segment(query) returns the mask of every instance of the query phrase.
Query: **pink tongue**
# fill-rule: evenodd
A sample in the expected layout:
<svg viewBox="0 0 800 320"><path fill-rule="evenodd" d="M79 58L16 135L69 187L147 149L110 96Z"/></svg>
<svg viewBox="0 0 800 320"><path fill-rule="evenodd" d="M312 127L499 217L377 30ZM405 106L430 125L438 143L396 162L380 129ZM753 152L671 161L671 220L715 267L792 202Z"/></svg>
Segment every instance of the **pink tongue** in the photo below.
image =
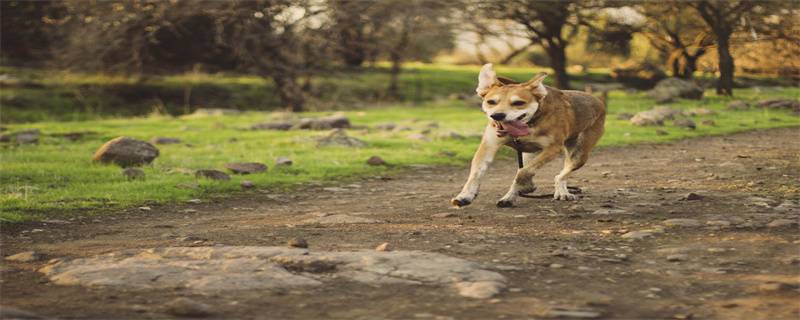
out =
<svg viewBox="0 0 800 320"><path fill-rule="evenodd" d="M529 134L529 128L526 123L519 121L511 121L509 122L502 122L502 126L506 131L509 134L513 136L523 136Z"/></svg>

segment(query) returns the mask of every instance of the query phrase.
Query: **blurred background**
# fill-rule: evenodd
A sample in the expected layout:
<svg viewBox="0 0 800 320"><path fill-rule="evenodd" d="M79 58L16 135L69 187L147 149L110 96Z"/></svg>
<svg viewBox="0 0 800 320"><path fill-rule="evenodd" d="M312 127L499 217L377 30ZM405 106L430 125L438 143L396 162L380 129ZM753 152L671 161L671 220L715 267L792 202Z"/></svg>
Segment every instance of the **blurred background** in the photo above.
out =
<svg viewBox="0 0 800 320"><path fill-rule="evenodd" d="M558 88L647 90L666 77L686 78L721 95L735 95L737 88L760 86L797 86L800 79L800 12L797 1L514 1L398 0L146 1L1 1L0 99L3 123L97 119L107 117L188 114L199 108L310 111L369 108L401 104L419 104L439 99L468 100L473 96L477 66L488 62L525 71L509 74L523 81L538 69L552 74L548 81Z"/></svg>

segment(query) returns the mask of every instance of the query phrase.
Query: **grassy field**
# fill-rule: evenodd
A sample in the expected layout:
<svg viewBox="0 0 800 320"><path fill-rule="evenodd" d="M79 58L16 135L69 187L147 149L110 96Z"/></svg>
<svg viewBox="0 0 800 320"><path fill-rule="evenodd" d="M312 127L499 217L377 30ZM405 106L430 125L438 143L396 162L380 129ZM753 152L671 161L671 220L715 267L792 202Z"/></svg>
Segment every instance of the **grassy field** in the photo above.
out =
<svg viewBox="0 0 800 320"><path fill-rule="evenodd" d="M113 211L108 209L216 196L239 190L241 180L252 180L260 190L277 191L307 183L337 183L368 175L380 175L405 169L415 164L450 165L466 165L477 145L486 119L476 107L459 100L440 100L415 106L397 106L344 112L354 125L368 128L348 130L349 134L367 142L369 146L361 148L330 147L318 148L314 138L328 134L322 131L248 131L249 125L285 116L285 113L248 112L233 116L205 117L170 117L160 116L68 122L42 122L6 125L9 131L38 128L44 136L38 145L0 145L0 221L14 222L77 214L88 214ZM664 126L669 135L658 135L654 127L636 127L623 120L617 120L616 115L623 112L631 113L651 108L656 103L643 94L612 91L606 132L600 146L620 145L643 142L657 142L706 135L722 134L753 129L800 125L800 118L785 111L754 109L747 111L726 111L725 106L730 100L710 93L701 101L682 100L670 106L683 109L705 107L718 111L716 115L693 117L699 127L695 130ZM90 159L94 151L107 140L122 135L147 140L159 136L181 138L183 144L158 146L162 155L152 165L144 167L147 177L144 181L127 181L116 166L93 164ZM222 169L225 162L256 161L271 165L267 173L234 177L230 182L219 182L195 179L193 169ZM799 88L737 89L737 99L752 101L774 97L797 98L800 94ZM411 131L383 131L373 127L388 122L411 127ZM367 166L365 160L374 154L383 157L390 166ZM277 167L272 164L277 156L289 156L295 163L289 167ZM90 132L79 141L70 141L57 135L70 132ZM411 140L408 135L426 131L430 141ZM179 188L175 186L193 183L200 184L196 189ZM714 119L716 126L700 125L703 119ZM451 137L451 131L463 135L463 139ZM326 113L309 113L301 116L318 116ZM443 151L453 152L455 156L443 156ZM455 183L453 193L460 187ZM504 156L512 156L509 149Z"/></svg>

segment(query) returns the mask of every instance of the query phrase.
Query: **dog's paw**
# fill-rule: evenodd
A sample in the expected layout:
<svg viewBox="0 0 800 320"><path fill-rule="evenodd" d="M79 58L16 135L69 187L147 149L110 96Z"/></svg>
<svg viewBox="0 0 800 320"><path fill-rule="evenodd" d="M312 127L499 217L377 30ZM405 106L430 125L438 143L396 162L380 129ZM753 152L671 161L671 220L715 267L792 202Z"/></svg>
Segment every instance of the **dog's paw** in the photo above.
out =
<svg viewBox="0 0 800 320"><path fill-rule="evenodd" d="M463 207L471 204L471 201L467 199L461 198L453 198L450 202L451 205L455 207Z"/></svg>
<svg viewBox="0 0 800 320"><path fill-rule="evenodd" d="M497 207L504 208L508 208L513 206L513 201L509 200L501 199L496 203Z"/></svg>
<svg viewBox="0 0 800 320"><path fill-rule="evenodd" d="M568 192L556 192L554 195L554 199L556 200L569 201L577 200L578 196L575 195Z"/></svg>

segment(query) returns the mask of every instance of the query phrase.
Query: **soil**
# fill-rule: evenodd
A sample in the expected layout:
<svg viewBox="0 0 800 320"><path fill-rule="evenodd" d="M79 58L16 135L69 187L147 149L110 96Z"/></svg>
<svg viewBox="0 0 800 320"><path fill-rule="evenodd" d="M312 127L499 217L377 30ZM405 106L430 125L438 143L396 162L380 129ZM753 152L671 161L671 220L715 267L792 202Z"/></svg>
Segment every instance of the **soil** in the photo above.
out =
<svg viewBox="0 0 800 320"><path fill-rule="evenodd" d="M500 159L492 167L476 201L466 208L452 209L447 202L460 190L468 169L419 166L411 173L390 177L377 177L337 187L310 186L292 194L255 192L194 204L158 206L146 211L134 208L98 216L56 221L3 226L1 250L4 256L32 250L45 257L33 262L1 262L2 305L48 317L154 319L172 318L164 304L181 296L210 306L208 318L307 319L523 319L557 317L636 319L794 319L800 317L800 230L800 128L787 128L653 145L642 145L596 150L586 166L573 175L570 185L582 188L581 200L569 202L551 200L553 178L561 166L556 160L537 174L538 198L521 198L513 208L497 208L494 203L506 192L515 171L514 159ZM366 285L344 279L326 282L324 286L276 291L249 290L202 293L180 290L132 290L116 287L57 286L36 271L52 258L89 257L118 250L174 246L210 246L219 245L284 246L296 236L306 240L310 249L321 251L372 249L386 241L396 250L417 250L439 253L480 263L508 278L507 289L489 300L461 297L446 287L402 284ZM336 219L318 219L334 215Z"/></svg>

